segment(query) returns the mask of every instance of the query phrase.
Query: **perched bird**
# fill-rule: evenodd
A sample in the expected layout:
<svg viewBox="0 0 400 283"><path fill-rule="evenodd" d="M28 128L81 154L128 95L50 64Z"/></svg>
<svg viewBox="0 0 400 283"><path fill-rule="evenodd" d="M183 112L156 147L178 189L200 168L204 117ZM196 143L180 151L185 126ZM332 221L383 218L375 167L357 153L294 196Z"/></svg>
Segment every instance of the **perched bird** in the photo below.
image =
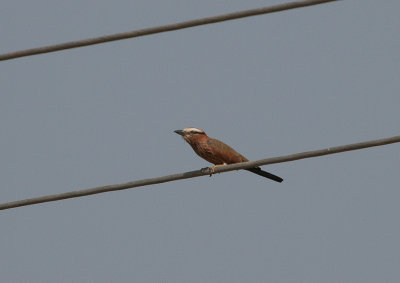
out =
<svg viewBox="0 0 400 283"><path fill-rule="evenodd" d="M191 146L196 153L198 155L209 162L215 165L211 167L212 173L216 166L224 165L249 161L249 160L226 144L218 140L208 137L204 131L200 129L191 127L180 130L173 131L182 136L185 141ZM256 168L245 169L251 172L278 182L282 182L284 180L279 177L268 172L264 171L259 167L254 167Z"/></svg>

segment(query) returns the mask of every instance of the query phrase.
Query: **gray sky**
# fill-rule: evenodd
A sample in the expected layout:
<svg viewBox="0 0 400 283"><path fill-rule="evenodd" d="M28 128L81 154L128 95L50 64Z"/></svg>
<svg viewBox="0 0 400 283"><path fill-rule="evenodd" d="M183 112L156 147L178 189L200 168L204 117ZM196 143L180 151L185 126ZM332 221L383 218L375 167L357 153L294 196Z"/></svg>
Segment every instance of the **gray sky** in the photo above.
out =
<svg viewBox="0 0 400 283"><path fill-rule="evenodd" d="M340 1L340 2L60 52L0 62L0 152L1 202L9 201L193 170L207 166L173 130L189 126L202 128L212 137L224 140L251 160L385 137L399 135L400 1ZM400 278L399 171L400 160L399 145L387 146L263 167L286 180L279 184L244 171L239 171L129 190L2 211L0 241L0 273L3 282L395 282ZM284 1L122 1L22 1L1 1L0 18L1 53L258 7Z"/></svg>

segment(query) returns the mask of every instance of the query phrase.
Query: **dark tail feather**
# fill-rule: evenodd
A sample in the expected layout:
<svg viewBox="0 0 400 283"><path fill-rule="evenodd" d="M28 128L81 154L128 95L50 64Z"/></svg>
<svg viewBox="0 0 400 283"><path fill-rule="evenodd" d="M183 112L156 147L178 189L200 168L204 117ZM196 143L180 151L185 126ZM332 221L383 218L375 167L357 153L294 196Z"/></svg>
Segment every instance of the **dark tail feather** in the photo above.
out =
<svg viewBox="0 0 400 283"><path fill-rule="evenodd" d="M258 175L262 176L275 181L280 183L281 181L282 183L283 179L279 177L268 172L264 171L259 167L254 168L246 169L247 170Z"/></svg>

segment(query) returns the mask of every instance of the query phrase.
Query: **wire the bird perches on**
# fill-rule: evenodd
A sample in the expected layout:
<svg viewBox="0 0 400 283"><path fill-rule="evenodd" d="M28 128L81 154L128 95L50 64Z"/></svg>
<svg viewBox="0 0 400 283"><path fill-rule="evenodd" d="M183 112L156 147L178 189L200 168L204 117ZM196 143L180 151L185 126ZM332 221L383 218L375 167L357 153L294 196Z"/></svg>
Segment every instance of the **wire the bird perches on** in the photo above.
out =
<svg viewBox="0 0 400 283"><path fill-rule="evenodd" d="M208 175L211 173L208 167L207 170L198 170L175 174L159 177L146 179L113 185L92 188L45 196L16 201L0 204L0 210L8 209L22 206L26 206L40 203L56 201L64 199L80 197L95 194L114 191L155 184L190 178ZM214 173L220 173L230 171L255 167L270 164L280 163L315 157L349 151L372 147L385 145L400 142L400 136L395 136L386 138L351 144L333 147L283 156L263 159L217 167L215 168Z"/></svg>
<svg viewBox="0 0 400 283"><path fill-rule="evenodd" d="M68 42L36 48L22 50L1 54L0 55L0 61L22 57L58 51L68 49L92 45L113 41L137 37L182 29L209 24L231 20L281 11L331 2L339 0L306 0L304 1L299 1L291 2L265 7L231 13L185 21L176 23L137 30L92 38Z"/></svg>

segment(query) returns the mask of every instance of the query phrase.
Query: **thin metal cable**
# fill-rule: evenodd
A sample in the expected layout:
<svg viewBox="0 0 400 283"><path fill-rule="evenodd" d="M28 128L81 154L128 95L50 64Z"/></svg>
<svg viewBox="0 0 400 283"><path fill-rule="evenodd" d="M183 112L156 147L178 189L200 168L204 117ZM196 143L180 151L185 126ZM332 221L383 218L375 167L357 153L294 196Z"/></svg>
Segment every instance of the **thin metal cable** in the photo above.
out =
<svg viewBox="0 0 400 283"><path fill-rule="evenodd" d="M71 198L81 197L101 193L128 189L137 187L163 183L178 180L208 175L211 173L209 168L199 170L186 172L159 177L140 180L120 184L110 185L92 188L45 196L9 202L0 204L0 210L8 209L22 206L26 206L40 203L56 201ZM264 165L287 162L302 159L315 157L366 148L385 145L400 142L400 136L394 136L392 137L339 146L293 154L284 156L269 158L252 161L221 166L215 168L214 173L219 173L242 169L251 168Z"/></svg>
<svg viewBox="0 0 400 283"><path fill-rule="evenodd" d="M188 28L203 25L242 18L292 9L331 2L339 0L306 0L304 1L299 1L280 4L272 6L253 9L214 16L186 21L176 23L137 30L92 38L68 42L41 47L0 54L0 61L8 60L16 58L58 51L68 49L92 45L113 41L165 32Z"/></svg>

